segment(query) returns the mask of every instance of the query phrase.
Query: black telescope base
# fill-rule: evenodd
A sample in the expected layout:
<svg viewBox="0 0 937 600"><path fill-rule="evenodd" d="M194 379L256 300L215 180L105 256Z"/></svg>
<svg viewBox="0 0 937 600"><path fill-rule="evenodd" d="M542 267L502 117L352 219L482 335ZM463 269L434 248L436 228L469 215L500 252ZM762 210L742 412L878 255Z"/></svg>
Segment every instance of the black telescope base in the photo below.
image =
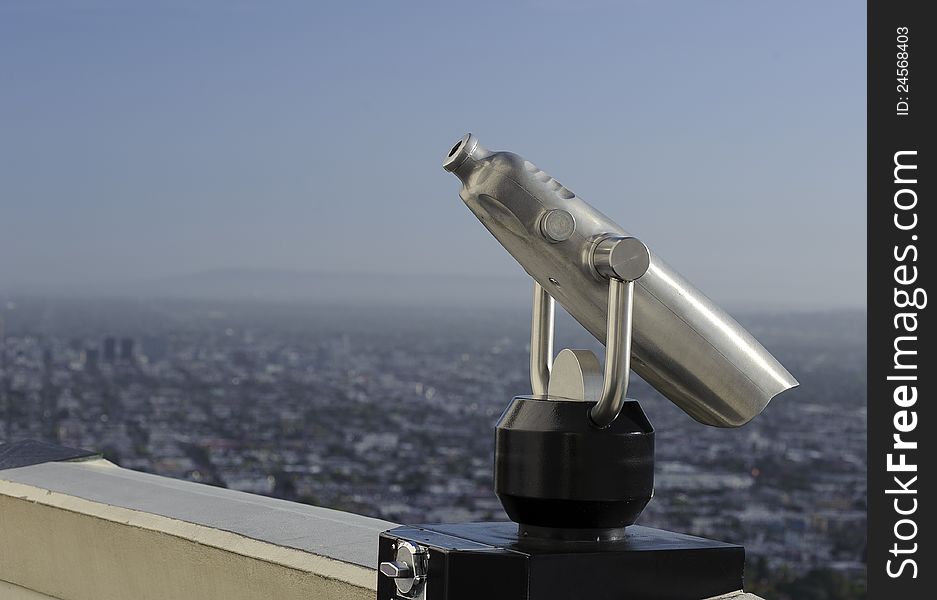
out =
<svg viewBox="0 0 937 600"><path fill-rule="evenodd" d="M382 533L379 542L379 562L394 562L399 545L406 542L427 554L425 578L401 594L394 579L383 572L378 575L377 600L423 599L428 600L573 600L587 598L597 600L699 600L741 590L743 583L744 548L737 545L640 526L626 527L623 536L601 541L573 541L519 535L517 524L509 522L476 523L403 526Z"/></svg>

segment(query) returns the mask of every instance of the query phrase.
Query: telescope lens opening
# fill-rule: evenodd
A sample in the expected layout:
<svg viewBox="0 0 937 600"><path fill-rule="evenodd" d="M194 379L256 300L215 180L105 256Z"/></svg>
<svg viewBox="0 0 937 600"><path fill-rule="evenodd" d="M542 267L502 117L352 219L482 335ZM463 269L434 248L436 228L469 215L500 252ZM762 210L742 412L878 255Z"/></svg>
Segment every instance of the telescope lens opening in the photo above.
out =
<svg viewBox="0 0 937 600"><path fill-rule="evenodd" d="M464 140L461 140L455 144L452 148L448 154L448 157L452 157L459 149L462 145Z"/></svg>

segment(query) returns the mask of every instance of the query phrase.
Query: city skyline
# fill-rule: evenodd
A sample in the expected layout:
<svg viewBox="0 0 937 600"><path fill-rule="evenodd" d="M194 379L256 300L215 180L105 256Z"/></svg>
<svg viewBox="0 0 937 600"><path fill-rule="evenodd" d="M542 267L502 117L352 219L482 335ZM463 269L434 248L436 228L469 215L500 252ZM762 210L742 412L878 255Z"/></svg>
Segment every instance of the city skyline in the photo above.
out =
<svg viewBox="0 0 937 600"><path fill-rule="evenodd" d="M364 514L403 523L506 519L492 488L493 426L512 396L529 392L528 354L529 320L519 311L446 311L395 307L360 312L348 306L310 311L300 307L173 301L85 301L45 299L8 311L8 334L0 349L11 361L0 374L0 439L33 439L97 451L123 467ZM742 321L803 384L773 399L763 413L740 429L704 427L635 375L628 395L639 400L656 432L655 494L639 523L744 544L751 570L745 584L764 591L819 570L857 587L864 579L866 393L865 317L856 311L824 315L762 315ZM574 347L599 349L599 344L581 328L559 318L557 339Z"/></svg>

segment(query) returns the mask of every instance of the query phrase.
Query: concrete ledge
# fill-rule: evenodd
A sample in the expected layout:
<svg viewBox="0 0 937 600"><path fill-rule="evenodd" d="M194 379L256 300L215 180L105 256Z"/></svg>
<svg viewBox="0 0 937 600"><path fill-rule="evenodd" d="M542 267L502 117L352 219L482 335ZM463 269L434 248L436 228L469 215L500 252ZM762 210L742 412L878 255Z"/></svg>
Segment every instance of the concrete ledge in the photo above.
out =
<svg viewBox="0 0 937 600"><path fill-rule="evenodd" d="M4 581L0 580L0 599L7 600L48 600L53 597L30 590Z"/></svg>
<svg viewBox="0 0 937 600"><path fill-rule="evenodd" d="M377 538L380 532L397 526L390 522L121 469L100 458L38 464L0 470L0 600L121 600L129 598L144 600L244 600L260 598L342 600L373 600L376 595ZM712 600L761 600L753 595L738 592Z"/></svg>
<svg viewBox="0 0 937 600"><path fill-rule="evenodd" d="M235 599L274 598L373 599L376 587L376 544L378 532L395 524L373 519L123 470L102 459L82 462L50 463L0 471L0 582L63 600L167 599ZM259 526L252 517L265 523L288 514L264 534L252 538L237 530L255 531ZM171 516L131 508L139 505L162 506ZM178 519L185 512L214 515L212 519ZM75 488L87 488L86 496L100 496L91 499L75 494ZM302 548L311 544L321 549L318 553ZM30 598L23 591L12 597Z"/></svg>

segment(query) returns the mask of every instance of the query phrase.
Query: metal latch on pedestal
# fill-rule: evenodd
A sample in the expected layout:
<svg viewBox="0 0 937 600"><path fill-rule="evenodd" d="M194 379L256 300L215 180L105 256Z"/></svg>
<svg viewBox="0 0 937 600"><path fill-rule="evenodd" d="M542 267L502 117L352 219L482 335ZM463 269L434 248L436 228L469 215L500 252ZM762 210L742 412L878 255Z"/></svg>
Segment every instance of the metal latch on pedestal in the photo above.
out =
<svg viewBox="0 0 937 600"><path fill-rule="evenodd" d="M427 573L427 562L430 554L426 548L404 541L400 541L394 545L395 554L394 560L381 562L379 566L379 573L393 580L398 594L406 599L422 600L424 596Z"/></svg>

